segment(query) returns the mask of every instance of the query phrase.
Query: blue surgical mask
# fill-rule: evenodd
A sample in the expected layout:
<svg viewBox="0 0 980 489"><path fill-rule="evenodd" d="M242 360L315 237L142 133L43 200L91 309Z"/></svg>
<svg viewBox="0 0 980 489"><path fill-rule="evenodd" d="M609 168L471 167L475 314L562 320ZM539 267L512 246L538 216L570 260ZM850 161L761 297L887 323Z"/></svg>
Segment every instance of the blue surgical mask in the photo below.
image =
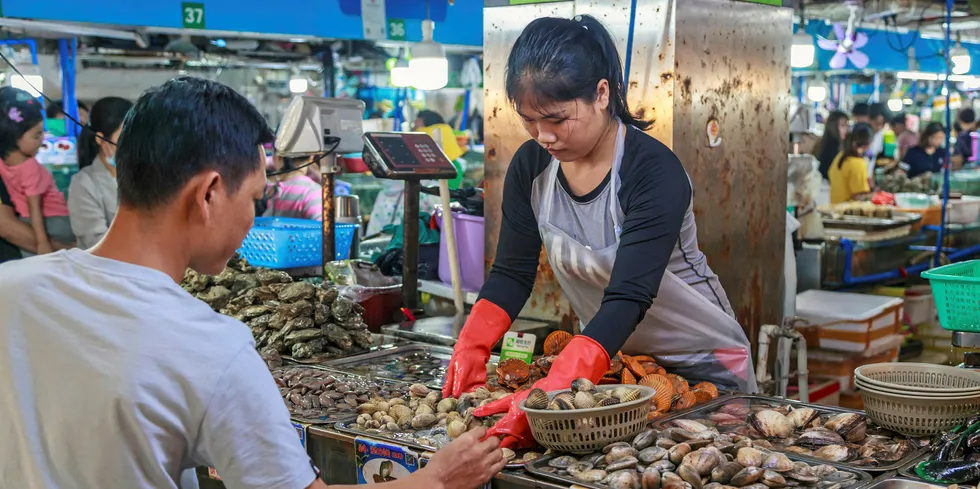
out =
<svg viewBox="0 0 980 489"><path fill-rule="evenodd" d="M109 157L104 159L107 165L114 167L116 166L115 159L115 155L113 155Z"/></svg>

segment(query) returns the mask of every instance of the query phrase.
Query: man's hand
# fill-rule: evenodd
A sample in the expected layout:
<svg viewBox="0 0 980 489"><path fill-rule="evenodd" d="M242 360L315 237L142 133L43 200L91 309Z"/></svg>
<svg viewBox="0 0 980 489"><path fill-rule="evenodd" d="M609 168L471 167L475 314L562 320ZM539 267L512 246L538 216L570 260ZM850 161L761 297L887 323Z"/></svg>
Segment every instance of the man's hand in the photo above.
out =
<svg viewBox="0 0 980 489"><path fill-rule="evenodd" d="M498 439L494 437L481 441L487 434L486 428L478 428L467 432L434 454L426 467L421 471L432 478L437 485L432 489L472 489L481 487L504 468L506 464Z"/></svg>

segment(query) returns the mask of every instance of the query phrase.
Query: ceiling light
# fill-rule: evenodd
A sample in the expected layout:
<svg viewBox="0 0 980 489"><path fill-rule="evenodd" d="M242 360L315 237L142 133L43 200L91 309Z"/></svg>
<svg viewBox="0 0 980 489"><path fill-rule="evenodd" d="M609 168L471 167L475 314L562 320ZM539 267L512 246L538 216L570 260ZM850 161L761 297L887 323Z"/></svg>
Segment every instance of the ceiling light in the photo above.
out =
<svg viewBox="0 0 980 489"><path fill-rule="evenodd" d="M887 101L887 106L890 111L894 112L898 112L902 110L904 105L902 99L898 98L892 98Z"/></svg>
<svg viewBox="0 0 980 489"><path fill-rule="evenodd" d="M289 81L289 88L291 93L298 94L306 93L309 87L309 83L305 76L298 75L294 75Z"/></svg>
<svg viewBox="0 0 980 489"><path fill-rule="evenodd" d="M434 90L444 88L448 82L448 63L443 46L433 40L434 23L430 20L422 21L423 39L412 48L412 57L408 64L411 71L412 85L416 88L422 90Z"/></svg>
<svg viewBox="0 0 980 489"><path fill-rule="evenodd" d="M952 64L951 71L953 73L959 75L965 74L969 72L971 67L971 57L969 51L961 46L959 43L958 45L949 51L949 59Z"/></svg>
<svg viewBox="0 0 980 489"><path fill-rule="evenodd" d="M815 56L815 48L813 38L803 32L801 25L800 32L794 35L791 50L791 66L794 68L806 68L813 64Z"/></svg>
<svg viewBox="0 0 980 489"><path fill-rule="evenodd" d="M399 88L411 86L413 81L412 76L412 72L408 62L403 57L401 52L390 69L390 80L392 85Z"/></svg>
<svg viewBox="0 0 980 489"><path fill-rule="evenodd" d="M826 99L828 90L826 85L821 82L813 82L808 85L807 90L807 97L810 101L818 103L822 102Z"/></svg>

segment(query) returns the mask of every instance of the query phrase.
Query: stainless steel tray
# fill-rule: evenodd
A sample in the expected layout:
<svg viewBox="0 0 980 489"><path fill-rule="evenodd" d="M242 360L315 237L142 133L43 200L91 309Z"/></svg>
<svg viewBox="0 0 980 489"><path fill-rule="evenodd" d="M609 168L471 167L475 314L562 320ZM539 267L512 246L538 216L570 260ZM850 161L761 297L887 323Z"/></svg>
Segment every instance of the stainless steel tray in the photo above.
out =
<svg viewBox="0 0 980 489"><path fill-rule="evenodd" d="M922 219L921 215L913 213L893 212L892 218L883 218L843 215L838 218L826 216L822 219L825 228L838 229L858 230L870 232L875 231L882 231L910 225Z"/></svg>
<svg viewBox="0 0 980 489"><path fill-rule="evenodd" d="M863 489L947 489L946 485L933 484L925 482L921 480L916 480L892 476L873 481L870 485L867 486ZM959 486L963 488L966 486Z"/></svg>
<svg viewBox="0 0 980 489"><path fill-rule="evenodd" d="M320 366L329 370L374 378L380 378L399 382L416 383L422 383L437 390L442 388L445 375L445 371L453 352L452 348L416 343L411 343L404 346L324 362ZM399 369L405 358L411 355L424 353L440 361L440 365L424 372L420 375L413 375L409 372L409 377L401 376L385 368ZM498 357L492 356L490 362L498 362Z"/></svg>
<svg viewBox="0 0 980 489"><path fill-rule="evenodd" d="M700 419L717 410L720 406L734 401L763 402L782 405L791 405L795 407L809 407L822 414L856 413L867 416L863 411L831 406L827 406L780 398L753 395L738 394L728 397L720 397L712 401L688 410L656 419L653 423L654 427L660 429L667 428L666 424L677 419L685 419L693 417ZM880 473L899 470L910 462L922 456L928 450L927 446L921 447L895 462L889 464L872 467L861 466L851 463L843 462L830 465L842 465L855 470L876 473ZM807 462L826 463L826 461L816 458L797 454L787 453ZM866 420L871 423L870 419Z"/></svg>
<svg viewBox="0 0 980 489"><path fill-rule="evenodd" d="M317 425L332 425L340 421L356 419L357 415L356 410L340 410L334 413L330 413L317 418L309 418L290 412L290 418L295 421L308 424ZM380 387L395 388L408 391L404 383L392 381L384 379L370 379L341 372L335 371L324 371L338 380L338 381L377 385ZM314 366L304 365L284 365L276 368L285 370L296 369L305 369L323 371L325 369L319 369ZM277 383L277 387L281 384Z"/></svg>
<svg viewBox="0 0 980 489"><path fill-rule="evenodd" d="M595 483L582 482L570 476L562 476L555 473L551 473L541 470L547 467L547 462L558 455L552 454L525 464L525 470L535 476L569 486L575 485L592 489L610 489L609 486ZM834 467L841 471L855 474L857 478L853 483L847 486L842 486L842 489L856 489L867 485L872 479L871 475L866 472L842 465L823 461L816 461L810 460L790 454L786 454L789 459L795 461L801 461L813 465L829 465Z"/></svg>

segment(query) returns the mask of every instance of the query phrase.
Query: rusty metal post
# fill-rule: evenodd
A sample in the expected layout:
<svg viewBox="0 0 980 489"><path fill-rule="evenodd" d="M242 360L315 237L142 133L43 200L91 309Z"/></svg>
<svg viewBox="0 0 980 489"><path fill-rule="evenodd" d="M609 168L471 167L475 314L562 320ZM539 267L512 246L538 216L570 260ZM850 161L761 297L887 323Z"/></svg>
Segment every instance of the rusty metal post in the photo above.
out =
<svg viewBox="0 0 980 489"><path fill-rule="evenodd" d="M402 284L404 306L410 311L415 311L418 307L418 267L419 245L419 214L420 184L419 180L406 180L404 195L403 262L403 286Z"/></svg>
<svg viewBox="0 0 980 489"><path fill-rule="evenodd" d="M320 162L322 185L322 199L323 203L322 214L322 254L324 267L327 263L334 261L336 257L335 250L334 227L335 220L334 203L334 194L335 176L337 172L337 155L331 154L322 158ZM325 269L321 265L321 270L326 280Z"/></svg>

